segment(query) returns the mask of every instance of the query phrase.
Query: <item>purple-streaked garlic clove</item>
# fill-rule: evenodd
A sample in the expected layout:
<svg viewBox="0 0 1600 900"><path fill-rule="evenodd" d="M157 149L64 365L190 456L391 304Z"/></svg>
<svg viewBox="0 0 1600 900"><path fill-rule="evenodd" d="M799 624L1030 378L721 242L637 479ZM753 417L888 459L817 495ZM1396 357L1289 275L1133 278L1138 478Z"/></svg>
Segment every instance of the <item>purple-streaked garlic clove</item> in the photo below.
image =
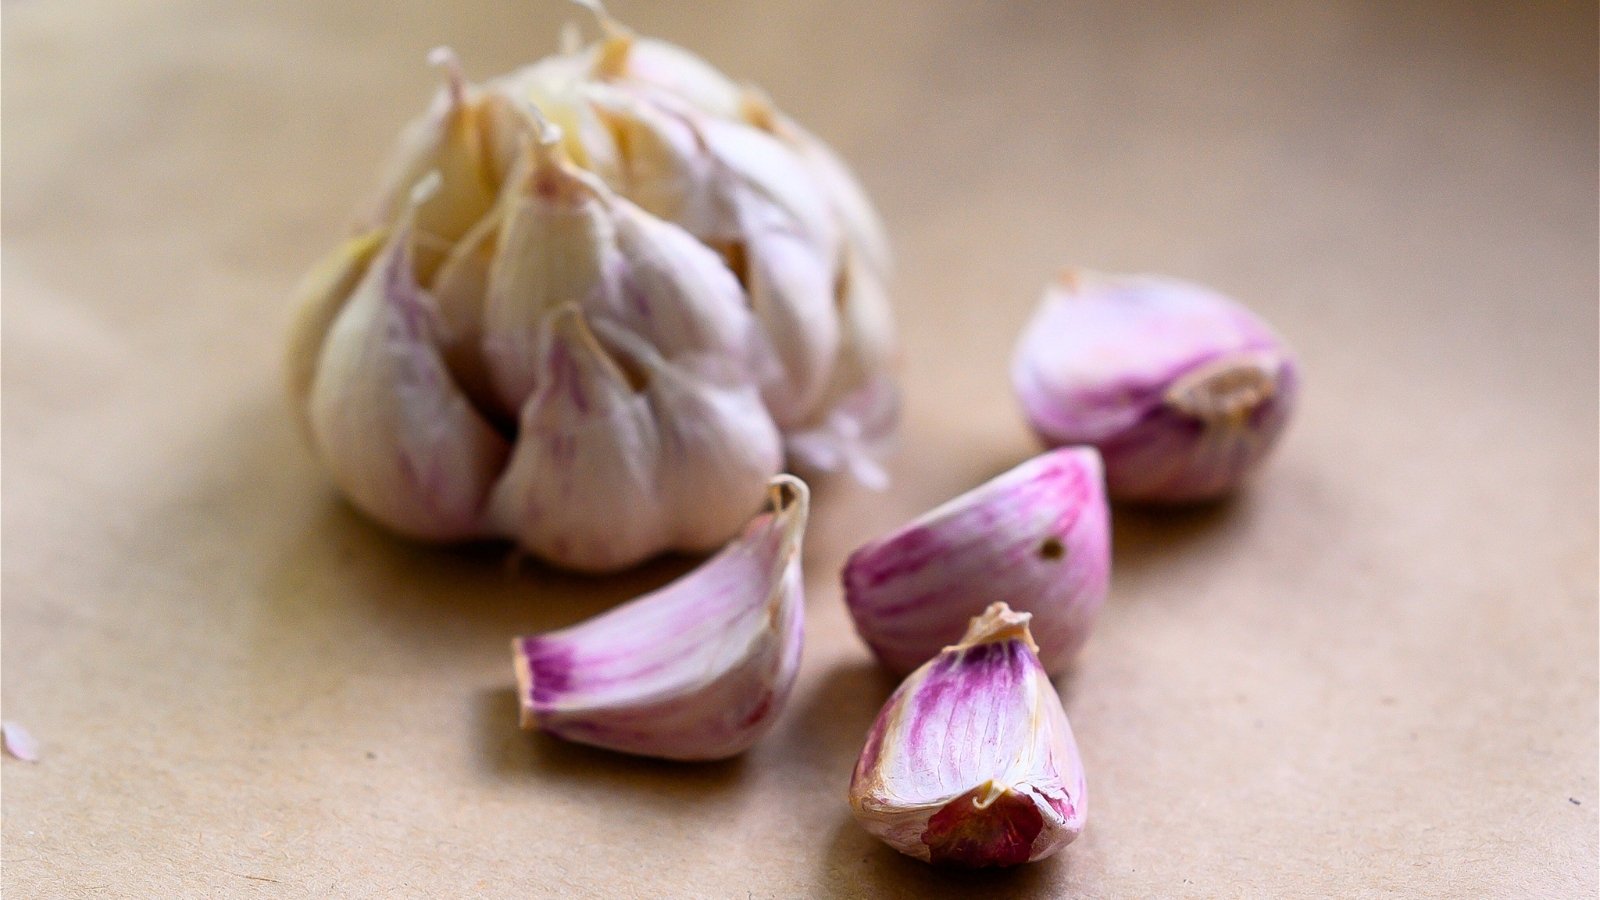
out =
<svg viewBox="0 0 1600 900"><path fill-rule="evenodd" d="M1061 700L1038 660L1028 626L1029 616L997 603L972 620L965 636L911 674L888 700L873 725L855 769L849 791L852 810L862 826L900 852L928 862L973 867L1009 866L1049 857L1077 837L1084 825L1087 794L1080 757Z"/></svg>
<svg viewBox="0 0 1600 900"><path fill-rule="evenodd" d="M1087 638L1108 591L1110 530L1099 455L1092 447L1070 447L1047 452L938 507L896 531L859 548L848 558L843 574L846 602L859 633L885 665L900 674L912 670L961 637L970 620L996 599L1033 616L1031 627L1047 672L1063 671Z"/></svg>
<svg viewBox="0 0 1600 900"><path fill-rule="evenodd" d="M413 262L414 206L393 231L327 329L306 394L307 422L317 453L356 508L399 533L428 540L464 540L484 535L481 508L509 450L504 439L482 418L453 379L438 349L439 313L433 297L415 282ZM438 181L430 178L415 194L420 202Z"/></svg>
<svg viewBox="0 0 1600 900"><path fill-rule="evenodd" d="M810 492L799 479L782 474L771 481L771 510L755 517L721 552L675 582L580 624L556 632L516 638L512 645L523 727L542 730L563 739L639 755L681 760L714 760L743 753L771 727L787 701L799 665L803 631L803 592L800 557Z"/></svg>
<svg viewBox="0 0 1600 900"><path fill-rule="evenodd" d="M1166 503L1212 500L1231 491L1270 451L1292 412L1299 386L1298 365L1286 344L1263 320L1232 300L1199 285L1156 276L1112 276L1071 271L1049 289L1016 348L1012 371L1014 387L1033 429L1048 445L1089 444L1098 447L1105 461L1109 494L1119 500Z"/></svg>

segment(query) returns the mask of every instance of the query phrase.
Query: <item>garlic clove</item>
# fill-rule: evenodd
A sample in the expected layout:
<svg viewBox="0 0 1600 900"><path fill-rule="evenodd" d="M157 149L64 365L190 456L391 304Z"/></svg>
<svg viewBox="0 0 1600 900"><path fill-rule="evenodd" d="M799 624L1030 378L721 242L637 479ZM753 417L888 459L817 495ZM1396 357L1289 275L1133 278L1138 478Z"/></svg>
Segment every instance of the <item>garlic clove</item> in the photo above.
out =
<svg viewBox="0 0 1600 900"><path fill-rule="evenodd" d="M852 553L843 570L846 602L858 632L887 667L902 674L925 662L961 636L972 616L980 614L991 599L1002 598L1019 612L1030 613L1042 664L1051 674L1063 671L1087 638L1108 591L1110 533L1100 457L1092 447L1069 447L1045 453L940 506L890 534L865 545Z"/></svg>
<svg viewBox="0 0 1600 900"><path fill-rule="evenodd" d="M600 344L576 306L567 303L546 319L537 356L542 362L539 387L522 410L517 441L503 478L495 485L489 507L490 518L503 531L540 556L572 569L603 572L633 565L670 547L670 524L660 485L661 438L651 408L609 351Z"/></svg>
<svg viewBox="0 0 1600 900"><path fill-rule="evenodd" d="M741 124L719 121L661 93L611 88L591 92L595 103L622 138L624 193L647 210L680 226L696 239L723 249L728 267L741 279L756 317L780 366L777 376L766 381L766 398L781 426L794 428L816 413L840 350L840 328L834 288L841 261L839 227L798 156L773 136Z"/></svg>
<svg viewBox="0 0 1600 900"><path fill-rule="evenodd" d="M805 483L786 475L771 480L772 510L752 519L741 535L691 573L662 588L571 628L512 641L523 725L566 739L634 754L682 760L710 760L731 757L746 750L771 727L788 699L799 664L803 635L803 593L799 558L809 503Z"/></svg>
<svg viewBox="0 0 1600 900"><path fill-rule="evenodd" d="M468 232L493 206L498 181L489 149L488 127L504 120L494 114L485 92L467 82L458 57L447 47L438 47L429 54L429 62L444 70L446 81L429 111L407 128L383 178L374 220L387 225L405 213L413 187L429 172L438 172L439 186L415 211L416 244L416 277L421 284L428 284L451 244Z"/></svg>
<svg viewBox="0 0 1600 900"><path fill-rule="evenodd" d="M309 436L311 432L307 406L323 344L329 330L369 268L371 262L385 244L389 232L385 229L379 229L347 240L316 265L295 290L291 303L294 310L294 318L289 330L288 350L286 358L286 380L292 407L304 433Z"/></svg>
<svg viewBox="0 0 1600 900"><path fill-rule="evenodd" d="M607 303L613 318L646 339L669 361L688 356L708 356L727 360L736 371L747 374L760 367L756 355L762 346L758 325L741 286L718 255L675 224L657 218L622 197L611 196L609 202L618 254L628 263L616 283L618 295Z"/></svg>
<svg viewBox="0 0 1600 900"><path fill-rule="evenodd" d="M595 328L643 383L642 393L654 417L660 440L659 485L665 506L678 511L672 522L672 549L704 553L721 546L757 505L770 479L780 471L783 462L781 438L757 391L735 368L717 365L715 355L686 360L687 366L670 365L645 339L610 323L597 320Z"/></svg>
<svg viewBox="0 0 1600 900"><path fill-rule="evenodd" d="M1049 857L1077 837L1085 822L1086 790L1080 757L1061 700L1036 658L1027 615L996 602L972 621L964 637L911 674L888 700L871 729L853 775L849 791L852 810L862 826L902 853L933 863L977 867L1013 865Z"/></svg>
<svg viewBox="0 0 1600 900"><path fill-rule="evenodd" d="M557 135L549 130L529 146L525 157L505 189L495 253L489 268L483 310L483 354L501 406L511 410L519 409L535 388L541 362L537 352L542 323L547 313L565 303L579 303L592 296L617 294L613 283L624 262L617 257L612 223L599 197L605 188L561 158Z"/></svg>
<svg viewBox="0 0 1600 900"><path fill-rule="evenodd" d="M798 467L823 472L848 471L862 484L878 491L887 488L888 476L881 465L899 415L899 392L889 373L895 367L892 313L878 278L860 260L860 253L848 252L837 290L841 329L840 350L827 388L817 407L823 418L805 427L791 431L786 444Z"/></svg>
<svg viewBox="0 0 1600 900"><path fill-rule="evenodd" d="M716 175L716 163L682 107L653 102L647 93L608 83L589 84L584 93L585 106L609 127L619 148L619 190L647 212L686 228L695 235L720 234L728 232L726 205L709 188Z"/></svg>
<svg viewBox="0 0 1600 900"><path fill-rule="evenodd" d="M435 540L458 540L482 536L481 511L487 492L507 454L506 442L481 418L452 379L437 348L438 312L432 297L417 285L413 274L412 213L400 222L334 321L323 342L306 406L316 451L344 493L363 512L403 535Z"/></svg>
<svg viewBox="0 0 1600 900"><path fill-rule="evenodd" d="M886 231L881 220L855 176L831 148L792 119L777 110L766 95L755 89L746 89L742 99L741 113L746 120L777 137L796 151L827 199L839 221L854 252L877 279L886 279L892 272L893 262Z"/></svg>
<svg viewBox="0 0 1600 900"><path fill-rule="evenodd" d="M630 81L664 91L687 102L703 112L722 118L733 118L738 114L742 101L742 92L736 84L697 55L681 47L659 39L636 38L630 50L623 75Z"/></svg>
<svg viewBox="0 0 1600 900"><path fill-rule="evenodd" d="M1109 492L1114 499L1155 502L1182 502L1211 499L1231 491L1266 456L1286 425L1299 391L1298 365L1285 343L1265 322L1232 300L1198 285L1154 276L1106 276L1073 271L1048 290L1039 309L1021 337L1013 360L1013 385L1034 430L1049 444L1093 444L1104 456Z"/></svg>
<svg viewBox="0 0 1600 900"><path fill-rule="evenodd" d="M465 393L479 409L509 420L508 411L501 406L483 349L484 300L498 243L500 217L491 211L453 247L437 271L431 290L440 311L439 344L442 356Z"/></svg>

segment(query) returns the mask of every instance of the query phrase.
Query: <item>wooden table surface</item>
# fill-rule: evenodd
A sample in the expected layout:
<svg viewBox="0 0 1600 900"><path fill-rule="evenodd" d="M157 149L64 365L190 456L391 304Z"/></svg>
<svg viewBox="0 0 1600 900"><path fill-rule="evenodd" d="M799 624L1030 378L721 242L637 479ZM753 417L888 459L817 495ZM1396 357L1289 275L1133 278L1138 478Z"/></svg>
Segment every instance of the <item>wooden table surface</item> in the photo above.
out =
<svg viewBox="0 0 1600 900"><path fill-rule="evenodd" d="M420 2L20 0L4 6L4 717L27 725L43 745L39 763L3 762L3 883L8 897L991 897L1593 896L1597 876L1596 11L1592 4L805 2L614 3L634 28L692 46L736 77L756 81L852 160L882 208L897 247L907 413L889 494L821 484L807 554L809 641L797 691L775 731L740 761L696 767L636 761L517 731L507 637L570 623L685 570L682 559L599 580L503 568L500 553L420 549L380 533L341 504L296 437L278 387L286 293L371 189L392 135L434 89L424 51L447 42L483 77L546 53L573 10L555 1ZM866 727L889 690L843 613L836 571L852 546L1033 453L1004 374L1011 345L1046 279L1065 264L1182 274L1242 297L1280 327L1302 354L1307 383L1298 422L1251 490L1221 508L1167 515L1116 511L1114 590L1094 638L1061 688L1087 763L1091 800L1087 833L1058 859L1013 872L953 876L896 856L852 823L843 792Z"/></svg>

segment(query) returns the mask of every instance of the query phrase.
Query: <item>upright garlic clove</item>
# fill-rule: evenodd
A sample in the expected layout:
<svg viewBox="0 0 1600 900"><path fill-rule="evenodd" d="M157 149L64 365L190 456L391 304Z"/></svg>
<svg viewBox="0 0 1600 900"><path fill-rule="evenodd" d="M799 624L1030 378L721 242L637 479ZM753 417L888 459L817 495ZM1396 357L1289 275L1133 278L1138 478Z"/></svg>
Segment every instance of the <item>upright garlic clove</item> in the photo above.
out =
<svg viewBox="0 0 1600 900"><path fill-rule="evenodd" d="M524 728L537 728L565 739L635 754L681 760L718 760L744 752L771 727L788 699L799 664L803 631L803 594L800 563L802 540L808 512L808 490L800 480L784 475L771 480L771 510L754 518L737 538L687 576L590 620L564 630L515 639L512 646Z"/></svg>
<svg viewBox="0 0 1600 900"><path fill-rule="evenodd" d="M546 313L562 303L577 303L590 318L615 321L646 338L670 361L686 356L720 357L736 368L754 365L759 333L740 286L715 253L676 226L651 216L563 158L555 129L549 129L520 167L508 195L487 280L483 330L484 352L502 403L513 407L531 392L536 381L538 324ZM448 266L440 276L456 272Z"/></svg>
<svg viewBox="0 0 1600 900"><path fill-rule="evenodd" d="M493 206L498 182L492 150L499 138L494 129L505 121L498 113L499 97L468 83L456 54L445 46L432 50L428 61L444 70L446 82L427 113L408 126L382 180L374 221L389 225L406 211L412 189L430 172L438 173L438 188L418 205L413 215L418 243L416 267L418 280L427 285L452 243L467 233Z"/></svg>
<svg viewBox="0 0 1600 900"><path fill-rule="evenodd" d="M1049 444L1094 444L1104 456L1109 491L1114 499L1155 502L1184 502L1211 499L1228 493L1267 455L1287 422L1299 390L1298 366L1286 344L1265 322L1232 300L1198 285L1154 276L1109 276L1072 272L1048 289L1038 312L1022 335L1013 360L1013 384L1033 429Z"/></svg>
<svg viewBox="0 0 1600 900"><path fill-rule="evenodd" d="M904 674L958 639L972 617L982 612L991 600L1002 599L1020 612L1029 613L1045 671L1061 673L1086 640L1107 594L1110 559L1109 519L1099 455L1093 448L1073 447L1047 452L942 505L888 535L862 546L849 557L843 571L846 602L858 632L888 668Z"/></svg>
<svg viewBox="0 0 1600 900"><path fill-rule="evenodd" d="M777 138L758 129L709 116L664 93L614 87L591 94L616 131L624 135L623 178L627 194L648 211L676 223L700 241L721 249L749 295L750 304L781 369L766 385L766 397L776 420L786 428L797 428L820 415L821 400L833 375L841 340L836 294L842 258L840 226L801 158Z"/></svg>
<svg viewBox="0 0 1600 900"><path fill-rule="evenodd" d="M570 568L592 571L614 570L636 564L670 546L671 525L660 486L661 437L648 402L607 349L601 346L576 306L565 305L546 318L542 335L540 387L521 412L517 441L503 477L495 486L489 508L492 523L533 552Z"/></svg>
<svg viewBox="0 0 1600 900"><path fill-rule="evenodd" d="M742 377L742 371L713 356L692 359L682 366L669 363L646 339L611 323L600 321L594 325L641 384L639 390L653 415L660 446L658 486L665 507L679 511L669 526L672 548L701 553L718 548L729 537L729 523L742 521L759 503L763 490L783 465L781 438L754 387Z"/></svg>
<svg viewBox="0 0 1600 900"><path fill-rule="evenodd" d="M964 637L911 674L888 700L872 727L853 774L849 792L853 813L862 826L902 853L933 863L975 867L1016 865L1050 856L1075 839L1084 827L1086 792L1081 760L1061 701L1038 661L1028 626L1029 616L996 602L972 621Z"/></svg>
<svg viewBox="0 0 1600 900"><path fill-rule="evenodd" d="M576 306L568 303L546 320L539 388L522 412L517 443L505 477L494 489L491 520L537 554L573 569L604 571L631 565L669 549L704 552L718 547L759 502L763 488L782 465L780 439L755 390L734 372L718 373L712 365L690 368L670 364L644 339L606 319L588 322Z"/></svg>
<svg viewBox="0 0 1600 900"><path fill-rule="evenodd" d="M777 110L766 95L755 89L747 89L742 98L741 113L746 120L777 137L796 151L817 182L839 220L855 254L877 279L887 279L893 267L886 229L856 177L831 148L792 119Z"/></svg>
<svg viewBox="0 0 1600 900"><path fill-rule="evenodd" d="M505 188L495 252L487 274L482 317L483 351L500 404L507 409L518 409L535 388L541 363L537 350L541 325L548 313L565 303L580 303L590 297L615 295L614 281L624 262L617 257L612 224L599 198L603 185L561 159L557 133L548 131L532 144Z"/></svg>
<svg viewBox="0 0 1600 900"><path fill-rule="evenodd" d="M407 213L369 267L324 338L306 405L315 450L351 502L375 519L408 536L437 540L460 540L483 535L481 513L489 488L508 454L505 440L481 418L454 382L436 346L438 312L431 296L417 285L413 274L412 215Z"/></svg>
<svg viewBox="0 0 1600 900"><path fill-rule="evenodd" d="M862 484L876 490L887 488L888 478L879 460L884 456L899 414L900 394L890 373L894 367L893 319L879 279L860 259L860 253L849 252L837 289L841 329L839 353L827 390L818 406L821 416L806 426L792 430L786 439L786 449L798 465L820 472L848 471Z"/></svg>
<svg viewBox="0 0 1600 900"><path fill-rule="evenodd" d="M288 338L289 344L286 360L286 380L292 406L305 434L311 434L307 402L310 396L322 347L329 330L367 271L372 260L384 246L389 235L387 229L379 229L345 241L315 267L297 287L292 303L295 311Z"/></svg>

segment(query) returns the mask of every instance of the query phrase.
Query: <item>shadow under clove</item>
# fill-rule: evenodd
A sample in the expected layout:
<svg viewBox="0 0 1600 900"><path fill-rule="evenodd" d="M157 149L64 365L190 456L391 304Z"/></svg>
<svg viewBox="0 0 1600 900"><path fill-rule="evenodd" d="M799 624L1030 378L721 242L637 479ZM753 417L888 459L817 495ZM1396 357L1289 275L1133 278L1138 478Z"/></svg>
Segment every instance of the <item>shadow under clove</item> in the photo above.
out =
<svg viewBox="0 0 1600 900"><path fill-rule="evenodd" d="M476 698L478 739L476 743L481 770L491 777L544 792L552 791L606 794L625 792L634 800L682 809L690 805L703 806L731 793L745 777L744 755L723 761L685 762L641 757L564 741L550 735L521 729L518 722L519 702L515 689L506 687L480 690Z"/></svg>
<svg viewBox="0 0 1600 900"><path fill-rule="evenodd" d="M1072 864L1070 849L1046 860L1014 867L995 869L966 869L932 865L899 853L866 831L848 814L843 814L824 855L824 870L817 886L819 897L841 900L866 896L892 898L1008 898L1045 895L1047 888L1063 880L1063 874Z"/></svg>
<svg viewBox="0 0 1600 900"><path fill-rule="evenodd" d="M1134 569L1198 552L1227 541L1230 534L1244 530L1251 515L1251 503L1248 496L1231 495L1222 499L1199 504L1169 507L1118 503L1113 506L1111 519L1113 572L1127 568Z"/></svg>

